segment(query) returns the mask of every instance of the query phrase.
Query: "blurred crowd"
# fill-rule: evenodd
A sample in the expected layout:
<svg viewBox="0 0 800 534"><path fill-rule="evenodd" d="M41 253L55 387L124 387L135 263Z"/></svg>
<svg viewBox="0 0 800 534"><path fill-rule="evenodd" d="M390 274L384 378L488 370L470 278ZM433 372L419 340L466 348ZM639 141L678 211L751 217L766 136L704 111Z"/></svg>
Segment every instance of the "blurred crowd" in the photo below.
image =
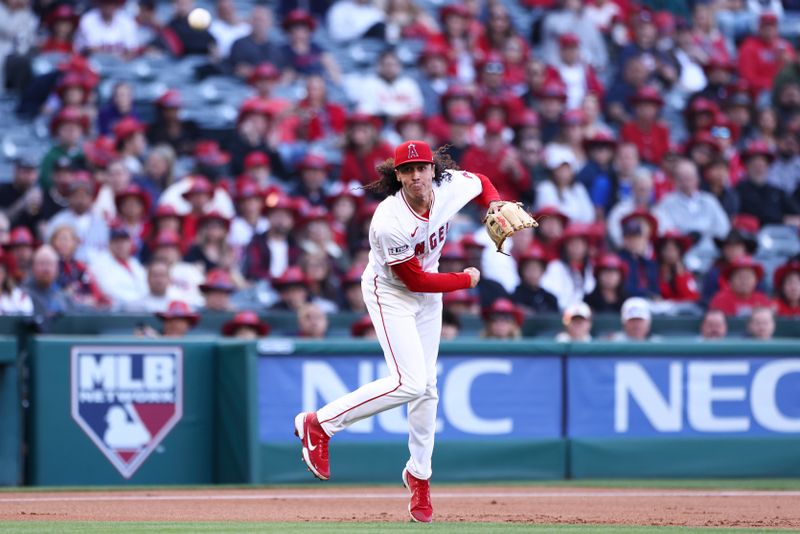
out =
<svg viewBox="0 0 800 534"><path fill-rule="evenodd" d="M541 225L535 232L516 233L501 255L493 250L474 206L452 223L440 266L442 273L478 266L483 278L477 289L445 294L445 338L458 331L460 314L483 314L486 337L519 338L526 314L563 314L565 340L589 339L592 313L620 313L624 327L618 339L647 339L652 314L695 313L716 338L726 317L748 315L754 323L767 316L800 316L800 62L795 47L796 2L769 0L472 0L442 5L420 0L345 0L246 4L217 0L207 29L188 24L193 0L161 5L149 0L48 1L2 0L0 7L0 76L3 96L19 119L48 126L47 152L14 154L12 175L0 177L0 313L50 317L89 309L154 313L185 334L203 311L239 312L225 328L226 334L265 335L269 329L256 314L268 309L298 312L301 337L323 337L330 313L365 312L359 281L368 253L367 229L379 199L362 189L401 139L423 139L447 152L461 168L488 175L504 199L525 201ZM159 59L156 79L191 58L195 82L226 77L248 91L229 127L210 129L187 116L181 87L169 87L147 100L129 80L117 80L96 66ZM374 61L365 66L345 59L375 48ZM371 326L366 318L353 325L353 336L370 336ZM749 331L753 337L770 337L769 325ZM52 69L35 67L47 57Z"/></svg>

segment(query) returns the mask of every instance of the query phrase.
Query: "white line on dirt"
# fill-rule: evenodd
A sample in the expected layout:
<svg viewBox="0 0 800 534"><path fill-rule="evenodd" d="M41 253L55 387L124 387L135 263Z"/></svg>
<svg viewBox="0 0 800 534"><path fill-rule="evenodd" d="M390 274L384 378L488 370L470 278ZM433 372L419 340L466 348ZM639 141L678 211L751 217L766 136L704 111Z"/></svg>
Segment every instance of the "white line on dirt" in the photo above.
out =
<svg viewBox="0 0 800 534"><path fill-rule="evenodd" d="M245 501L313 499L336 500L349 499L370 500L409 498L406 491L374 493L352 493L342 492L320 493L316 489L305 492L281 493L211 494L185 494L127 495L92 493L78 496L74 495L60 496L49 494L38 496L14 497L0 497L0 504L48 502L90 502L94 501L115 502L138 501ZM495 498L524 498L528 499L557 498L561 499L570 498L593 499L616 498L648 498L671 497L702 498L732 497L737 498L768 497L800 497L800 491L740 491L736 490L716 491L598 491L560 492L556 491L538 492L527 491L513 492L438 492L434 490L431 495L436 499Z"/></svg>

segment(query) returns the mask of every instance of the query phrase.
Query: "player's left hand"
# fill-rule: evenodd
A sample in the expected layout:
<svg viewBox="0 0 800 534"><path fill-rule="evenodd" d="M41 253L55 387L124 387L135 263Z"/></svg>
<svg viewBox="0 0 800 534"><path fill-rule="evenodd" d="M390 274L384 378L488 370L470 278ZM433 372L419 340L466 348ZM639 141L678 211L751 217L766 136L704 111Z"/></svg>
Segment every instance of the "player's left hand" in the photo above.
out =
<svg viewBox="0 0 800 534"><path fill-rule="evenodd" d="M505 201L496 201L491 203L483 222L491 239L495 243L498 252L502 252L502 245L505 239L522 229L527 228L534 228L538 227L538 222L523 208L522 203Z"/></svg>

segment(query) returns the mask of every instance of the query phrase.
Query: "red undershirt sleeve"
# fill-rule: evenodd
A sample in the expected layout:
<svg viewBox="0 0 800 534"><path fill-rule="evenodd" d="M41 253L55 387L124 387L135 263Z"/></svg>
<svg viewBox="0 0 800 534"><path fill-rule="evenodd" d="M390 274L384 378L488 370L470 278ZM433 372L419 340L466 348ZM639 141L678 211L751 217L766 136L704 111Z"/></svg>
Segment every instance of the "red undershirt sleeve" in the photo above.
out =
<svg viewBox="0 0 800 534"><path fill-rule="evenodd" d="M393 272L404 284L411 292L434 293L441 293L454 291L460 289L466 289L470 287L471 279L468 273L432 273L423 271L418 259L413 257L407 261L400 263L391 266Z"/></svg>
<svg viewBox="0 0 800 534"><path fill-rule="evenodd" d="M501 199L498 192L487 176L476 172L477 177L480 179L482 190L480 194L476 197L474 199L482 208L488 208L490 202L502 200Z"/></svg>

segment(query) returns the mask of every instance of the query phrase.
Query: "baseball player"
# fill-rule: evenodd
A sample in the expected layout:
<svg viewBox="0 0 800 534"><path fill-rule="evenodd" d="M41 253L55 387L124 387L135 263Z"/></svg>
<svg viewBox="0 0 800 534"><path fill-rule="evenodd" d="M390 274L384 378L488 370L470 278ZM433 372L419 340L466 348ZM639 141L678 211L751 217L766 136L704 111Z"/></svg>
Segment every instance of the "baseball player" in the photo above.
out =
<svg viewBox="0 0 800 534"><path fill-rule="evenodd" d="M499 249L505 237L526 226L536 226L536 222L515 203L501 201L496 190L487 177L459 170L450 158L440 152L434 154L426 142L411 140L397 146L393 158L377 167L380 178L366 188L387 196L376 209L369 229L370 251L368 264L362 276L362 294L387 362L389 374L333 401L316 412L302 412L295 417L295 432L302 442L302 457L309 469L318 479L329 480L328 442L331 436L360 420L401 405L408 404L409 441L410 458L402 472L402 481L411 493L409 511L414 522L432 522L429 483L438 399L436 367L441 331L442 293L475 287L481 276L477 268L468 267L459 273L437 273L439 258L448 233L449 222L471 199L489 208L485 222Z"/></svg>

